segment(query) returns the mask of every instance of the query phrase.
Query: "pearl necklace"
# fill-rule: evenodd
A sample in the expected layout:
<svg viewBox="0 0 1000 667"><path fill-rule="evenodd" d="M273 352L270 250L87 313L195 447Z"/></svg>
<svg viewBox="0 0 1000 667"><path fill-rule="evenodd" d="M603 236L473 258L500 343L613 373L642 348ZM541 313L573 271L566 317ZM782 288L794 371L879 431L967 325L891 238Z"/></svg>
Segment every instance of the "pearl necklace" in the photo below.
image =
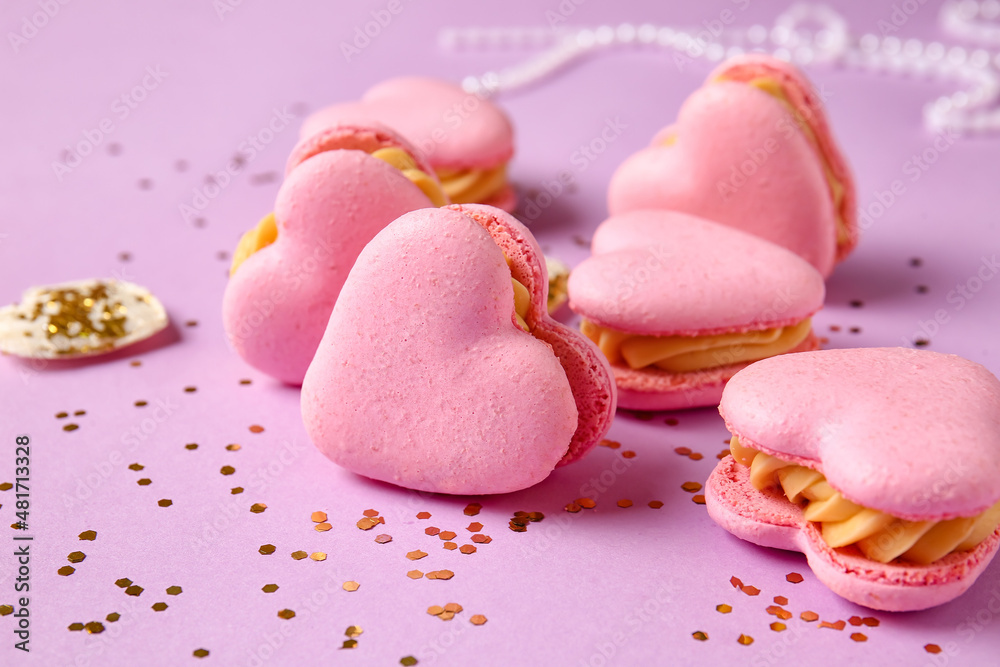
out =
<svg viewBox="0 0 1000 667"><path fill-rule="evenodd" d="M778 16L773 26L723 27L722 21L705 21L703 29L685 29L649 24L604 25L596 28L472 28L443 30L439 38L443 46L452 50L544 48L542 52L517 65L464 79L462 85L467 92L485 97L512 91L543 79L586 54L616 47L673 51L682 58L715 62L747 52L765 52L797 65L830 64L879 73L941 80L958 83L961 89L925 104L922 114L927 128L935 132L947 128L960 133L982 133L1000 130L1000 108L995 108L1000 95L1000 52L900 37L895 35L921 6L920 0L904 0L893 7L893 12L876 24L882 34L868 33L857 37L851 34L845 19L827 6L798 4ZM943 5L939 19L946 32L960 39L990 46L1000 46L1000 23L991 23L1000 16L1000 0L964 0Z"/></svg>

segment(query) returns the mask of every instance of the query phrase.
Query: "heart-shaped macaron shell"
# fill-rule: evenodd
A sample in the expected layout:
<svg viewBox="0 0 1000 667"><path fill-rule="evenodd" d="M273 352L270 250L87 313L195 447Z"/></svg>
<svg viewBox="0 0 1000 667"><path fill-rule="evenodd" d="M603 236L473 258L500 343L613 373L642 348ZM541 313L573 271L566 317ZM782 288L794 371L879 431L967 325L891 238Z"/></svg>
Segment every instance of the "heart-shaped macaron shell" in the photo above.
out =
<svg viewBox="0 0 1000 667"><path fill-rule="evenodd" d="M301 383L325 329L334 304L353 263L365 245L387 224L406 212L434 205L424 192L398 168L369 154L385 148L402 148L419 167L424 165L416 150L388 129L373 125L332 127L300 144L293 153L293 163L275 203L276 241L254 252L236 267L224 294L223 316L226 332L235 350L251 365L276 378L292 384Z"/></svg>
<svg viewBox="0 0 1000 667"><path fill-rule="evenodd" d="M338 104L318 111L304 121L300 135L305 138L332 124L347 122L381 122L401 133L423 153L436 171L450 199L457 203L484 203L512 210L516 203L514 192L506 180L505 167L514 152L512 125L504 112L490 101L465 91L453 83L423 77L404 77L385 81L369 89L360 101Z"/></svg>
<svg viewBox="0 0 1000 667"><path fill-rule="evenodd" d="M545 479L555 467L581 457L605 435L615 410L615 391L610 372L598 351L581 334L552 320L546 312L547 279L543 257L530 232L508 214L491 207L469 205L407 213L380 232L362 252L342 290L322 342L303 383L302 409L305 425L314 444L336 463L358 474L414 489L454 494L502 493L525 488ZM524 286L531 299L523 318L530 333L518 324L512 278Z"/></svg>
<svg viewBox="0 0 1000 667"><path fill-rule="evenodd" d="M829 276L837 259L845 257L856 241L854 188L851 175L829 132L823 108L807 81L790 65L766 56L740 57L724 64L683 104L675 124L659 132L652 145L631 156L614 174L608 191L609 209L612 215L640 209L676 210L699 216L750 232L787 248L805 258L824 276Z"/></svg>
<svg viewBox="0 0 1000 667"><path fill-rule="evenodd" d="M719 410L741 445L822 473L831 487L851 502L910 522L941 521L980 515L1000 500L1000 381L982 366L956 356L901 348L833 350L786 355L760 361L737 374L726 387ZM854 544L834 549L827 544L815 524L805 520L801 510L778 491L759 491L749 484L747 468L726 457L710 478L706 496L711 517L732 533L757 544L805 552L816 575L835 592L859 604L886 610L922 609L945 602L964 592L991 560L1000 542L1000 527L971 551L956 551L926 565L900 559L882 563L866 558Z"/></svg>
<svg viewBox="0 0 1000 667"><path fill-rule="evenodd" d="M683 213L653 210L632 212L610 218L599 226L592 240L592 256L572 271L568 286L570 307L588 321L614 331L647 336L708 336L787 327L803 322L822 306L825 293L822 277L804 259L759 237ZM688 372L671 372L655 368L633 369L623 363L612 364L619 390L619 406L638 409L676 409L717 404L726 381L748 362L736 362ZM797 349L814 349L818 341L810 334Z"/></svg>

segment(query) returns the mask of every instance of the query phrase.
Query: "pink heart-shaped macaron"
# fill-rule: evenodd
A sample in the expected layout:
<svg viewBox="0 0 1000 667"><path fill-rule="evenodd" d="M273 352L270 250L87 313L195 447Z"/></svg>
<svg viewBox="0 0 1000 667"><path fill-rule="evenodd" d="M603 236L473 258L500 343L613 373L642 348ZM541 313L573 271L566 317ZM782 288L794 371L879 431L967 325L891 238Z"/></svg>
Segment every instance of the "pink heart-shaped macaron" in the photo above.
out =
<svg viewBox="0 0 1000 667"><path fill-rule="evenodd" d="M465 91L459 86L449 82L424 77L403 77L385 81L369 89L359 101L337 104L318 111L304 121L300 135L305 138L333 124L348 122L380 122L394 129L419 149L436 171L449 198L455 203L486 203L512 211L516 203L515 195L503 172L514 151L512 126L504 112L489 100Z"/></svg>
<svg viewBox="0 0 1000 667"><path fill-rule="evenodd" d="M855 194L851 174L832 137L820 99L805 78L794 67L770 57L756 54L732 59L713 72L707 83L684 102L675 124L660 131L651 146L636 153L618 168L609 187L608 201L611 215L642 209L659 209L686 212L747 231L798 253L827 277L837 261L846 257L856 242Z"/></svg>
<svg viewBox="0 0 1000 667"><path fill-rule="evenodd" d="M578 459L595 445L609 428L615 410L615 390L610 371L598 350L583 335L549 318L546 307L548 284L543 256L531 233L511 216L491 206L456 205L407 213L380 232L361 254L341 292L321 344L302 385L302 412L306 428L315 445L336 463L356 473L409 488L453 494L502 493L526 488L546 478L555 467Z"/></svg>
<svg viewBox="0 0 1000 667"><path fill-rule="evenodd" d="M761 545L803 552L817 577L840 596L872 608L894 611L922 609L949 601L965 591L992 560L1000 540L1000 381L982 366L956 356L903 348L838 349L780 356L755 363L729 380L719 409L738 444L733 455L721 460L706 486L707 509L714 520L736 536ZM811 503L826 501L831 488L846 502L841 516L821 515ZM786 466L799 466L796 478L775 476ZM806 489L815 483L829 485L814 498ZM850 518L856 538L843 536ZM805 498L793 504L786 495L790 493ZM750 459L758 482L751 485ZM984 517L976 527L970 518ZM832 546L826 538L841 540Z"/></svg>
<svg viewBox="0 0 1000 667"><path fill-rule="evenodd" d="M433 205L427 195L399 169L369 154L382 149L400 148L412 157L418 169L432 171L415 150L389 129L375 125L342 125L325 130L300 143L292 154L287 175L275 202L276 240L254 252L235 268L223 298L223 322L232 347L251 365L280 380L295 384L301 383L325 329L338 294L359 252L383 227L403 213Z"/></svg>

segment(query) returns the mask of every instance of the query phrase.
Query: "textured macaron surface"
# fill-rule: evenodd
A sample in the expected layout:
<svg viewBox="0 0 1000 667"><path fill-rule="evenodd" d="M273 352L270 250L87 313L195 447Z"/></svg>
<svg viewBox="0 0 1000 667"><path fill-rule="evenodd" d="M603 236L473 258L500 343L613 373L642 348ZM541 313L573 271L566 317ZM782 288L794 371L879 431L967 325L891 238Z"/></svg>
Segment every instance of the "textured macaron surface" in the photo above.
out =
<svg viewBox="0 0 1000 667"><path fill-rule="evenodd" d="M957 356L904 348L866 348L819 351L784 355L760 361L734 375L724 390L720 410L730 429L744 445L822 472L831 486L852 502L908 520L937 520L976 515L1000 501L1000 381L980 365Z"/></svg>
<svg viewBox="0 0 1000 667"><path fill-rule="evenodd" d="M506 115L493 103L464 91L459 85L430 78L406 77L388 80L369 89L359 101L334 105L321 110L305 119L300 135L305 138L330 125L343 122L378 121L398 131L424 153L435 168L487 168L508 161L513 154L513 129Z"/></svg>
<svg viewBox="0 0 1000 667"><path fill-rule="evenodd" d="M626 333L652 335L705 335L785 326L805 319L822 306L825 290L822 275L796 254L750 234L683 213L652 210L631 212L609 218L597 229L592 242L592 256L572 271L568 286L571 309L597 324Z"/></svg>
<svg viewBox="0 0 1000 667"><path fill-rule="evenodd" d="M458 210L429 209L406 214L381 231L362 252L342 290L321 343L303 384L302 409L305 426L314 444L336 463L361 475L414 489L455 494L501 493L526 488L546 478L566 454L578 423L578 409L566 374L549 345L519 328L512 318L514 303L510 272L503 252L484 227Z"/></svg>
<svg viewBox="0 0 1000 667"><path fill-rule="evenodd" d="M278 194L275 207L278 232L276 241L251 255L230 278L223 300L223 319L228 338L238 353L250 364L275 378L294 384L300 384L325 329L333 305L355 259L368 241L387 224L407 211L432 206L425 194L396 168L359 150L329 150L308 158L289 173Z"/></svg>
<svg viewBox="0 0 1000 667"><path fill-rule="evenodd" d="M724 81L707 85L694 92L682 105L676 124L658 134L657 143L631 156L616 170L609 187L608 204L611 215L642 209L673 210L697 215L749 232L787 248L806 259L826 277L832 270L836 255L836 217L821 159L784 103L764 91L741 82Z"/></svg>

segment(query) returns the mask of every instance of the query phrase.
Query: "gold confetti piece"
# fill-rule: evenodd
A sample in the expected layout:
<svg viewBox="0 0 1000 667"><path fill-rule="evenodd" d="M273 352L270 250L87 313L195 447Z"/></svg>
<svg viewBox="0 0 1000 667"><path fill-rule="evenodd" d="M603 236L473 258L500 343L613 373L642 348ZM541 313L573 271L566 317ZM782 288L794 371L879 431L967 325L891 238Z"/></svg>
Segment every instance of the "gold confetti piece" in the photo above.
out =
<svg viewBox="0 0 1000 667"><path fill-rule="evenodd" d="M407 572L408 577L415 580L423 577L423 572L416 570L412 570Z"/></svg>
<svg viewBox="0 0 1000 667"><path fill-rule="evenodd" d="M373 518L378 516L379 514L378 510L372 509L368 509L363 512L363 515L366 517Z"/></svg>
<svg viewBox="0 0 1000 667"><path fill-rule="evenodd" d="M444 549L449 550L453 550L457 549L457 544L454 542L449 542L444 542L443 547Z"/></svg>
<svg viewBox="0 0 1000 667"><path fill-rule="evenodd" d="M689 459L696 461L702 460L704 456L700 453L696 452L692 452L692 453L688 455Z"/></svg>
<svg viewBox="0 0 1000 667"><path fill-rule="evenodd" d="M121 578L114 583L121 588L125 588L129 586L133 583L130 579L126 578Z"/></svg>
<svg viewBox="0 0 1000 667"><path fill-rule="evenodd" d="M843 620L839 620L833 623L825 621L821 621L818 627L823 628L827 628L834 629L839 631L843 630L846 624Z"/></svg>
<svg viewBox="0 0 1000 667"><path fill-rule="evenodd" d="M182 587L175 585L167 588L165 592L169 595L175 596L182 593Z"/></svg>
<svg viewBox="0 0 1000 667"><path fill-rule="evenodd" d="M315 552L310 555L310 557L313 561L320 562L327 560L327 554L323 552Z"/></svg>
<svg viewBox="0 0 1000 667"><path fill-rule="evenodd" d="M484 625L488 619L484 615L480 614L476 614L469 619L472 624L479 626Z"/></svg>
<svg viewBox="0 0 1000 667"><path fill-rule="evenodd" d="M151 608L155 611L160 612L166 610L169 606L164 602L158 602L153 604Z"/></svg>
<svg viewBox="0 0 1000 667"><path fill-rule="evenodd" d="M721 460L723 459L730 454L730 450L728 449L722 449L716 456L717 459Z"/></svg>
<svg viewBox="0 0 1000 667"><path fill-rule="evenodd" d="M264 431L263 427L259 425L252 425L249 427L249 431L256 434L260 433Z"/></svg>
<svg viewBox="0 0 1000 667"><path fill-rule="evenodd" d="M466 529L470 532L477 533L483 529L483 524L477 522L473 522L468 525Z"/></svg>
<svg viewBox="0 0 1000 667"><path fill-rule="evenodd" d="M206 649L200 648L193 651L193 656L198 658L202 658L206 657L211 653Z"/></svg>
<svg viewBox="0 0 1000 667"><path fill-rule="evenodd" d="M861 620L865 626L872 627L878 627L880 623L878 619L873 617L866 617Z"/></svg>
<svg viewBox="0 0 1000 667"><path fill-rule="evenodd" d="M357 640L351 639L347 639L342 644L342 649L355 649L358 643Z"/></svg>
<svg viewBox="0 0 1000 667"><path fill-rule="evenodd" d="M464 510L464 514L467 516L474 516L478 515L481 510L482 506L480 503L469 503Z"/></svg>
<svg viewBox="0 0 1000 667"><path fill-rule="evenodd" d="M186 449L192 451L197 449L199 444L195 443L187 443L185 446Z"/></svg>
<svg viewBox="0 0 1000 667"><path fill-rule="evenodd" d="M819 616L815 612L809 611L805 611L800 614L801 619L806 622L814 622L818 620Z"/></svg>
<svg viewBox="0 0 1000 667"><path fill-rule="evenodd" d="M56 413L55 416L57 419L61 419L66 418L70 415L68 413L63 411L63 412Z"/></svg>
<svg viewBox="0 0 1000 667"><path fill-rule="evenodd" d="M238 451L242 448L241 445L234 443L230 443L232 444L227 444L225 448L228 451Z"/></svg>
<svg viewBox="0 0 1000 667"><path fill-rule="evenodd" d="M617 503L618 507L623 508L628 508L633 506L633 501L629 499L620 499Z"/></svg>
<svg viewBox="0 0 1000 667"><path fill-rule="evenodd" d="M168 507L172 505L173 503L171 499L160 499L157 504L161 507Z"/></svg>
<svg viewBox="0 0 1000 667"><path fill-rule="evenodd" d="M276 549L275 545L266 544L261 546L258 550L260 554L265 555L269 555L274 553Z"/></svg>
<svg viewBox="0 0 1000 667"><path fill-rule="evenodd" d="M0 605L0 616L5 616L10 615L13 611L13 607L10 605Z"/></svg>
<svg viewBox="0 0 1000 667"><path fill-rule="evenodd" d="M740 579L734 576L730 580L731 585L735 588L742 590L744 585Z"/></svg>
<svg viewBox="0 0 1000 667"><path fill-rule="evenodd" d="M63 430L67 432L71 432L77 430L79 427L79 425L72 423L63 426Z"/></svg>
<svg viewBox="0 0 1000 667"><path fill-rule="evenodd" d="M596 502L590 498L585 497L576 499L575 503L582 508L587 509L592 509L596 507Z"/></svg>
<svg viewBox="0 0 1000 667"><path fill-rule="evenodd" d="M467 555L475 553L478 549L473 545L467 544L463 545L459 548L460 552Z"/></svg>
<svg viewBox="0 0 1000 667"><path fill-rule="evenodd" d="M120 614L116 612L111 612L113 613L109 613L106 617L107 622L117 622L120 618Z"/></svg>
<svg viewBox="0 0 1000 667"><path fill-rule="evenodd" d="M78 631L82 631L85 627L83 623L78 622L74 622L68 626L68 630L74 632Z"/></svg>
<svg viewBox="0 0 1000 667"><path fill-rule="evenodd" d="M492 541L491 537L481 534L476 534L471 537L472 541L478 544L487 544Z"/></svg>
<svg viewBox="0 0 1000 667"><path fill-rule="evenodd" d="M709 639L707 633L700 631L696 631L691 634L693 638L699 641L705 641Z"/></svg>
<svg viewBox="0 0 1000 667"><path fill-rule="evenodd" d="M387 534L381 534L376 536L375 542L379 544L383 544L388 543L392 541L392 537Z"/></svg>
<svg viewBox="0 0 1000 667"><path fill-rule="evenodd" d="M741 589L746 595L751 596L755 596L759 595L760 591L759 589L753 586L748 586L744 585Z"/></svg>
<svg viewBox="0 0 1000 667"><path fill-rule="evenodd" d="M623 452L622 453L622 457L626 459L631 459L635 458L637 454L633 451L631 450L627 450Z"/></svg>
<svg viewBox="0 0 1000 667"><path fill-rule="evenodd" d="M133 463L128 466L128 468L134 471L140 471L144 469L144 466L138 463Z"/></svg>
<svg viewBox="0 0 1000 667"><path fill-rule="evenodd" d="M267 509L267 505L263 503L254 503L250 508L250 512L259 514L262 513Z"/></svg>
<svg viewBox="0 0 1000 667"><path fill-rule="evenodd" d="M193 393L197 391L197 388L194 386L188 386L184 387L184 392L189 393Z"/></svg>
<svg viewBox="0 0 1000 667"><path fill-rule="evenodd" d="M146 486L152 484L151 479L147 478L144 478L137 480L137 484L141 486Z"/></svg>
<svg viewBox="0 0 1000 667"><path fill-rule="evenodd" d="M189 320L185 322L185 326L190 327L194 327L198 325L198 321L196 320Z"/></svg>
<svg viewBox="0 0 1000 667"><path fill-rule="evenodd" d="M441 532L439 528L431 526L425 529L425 534L431 536L436 536Z"/></svg>
<svg viewBox="0 0 1000 667"><path fill-rule="evenodd" d="M102 633L105 629L104 625L99 622L93 621L88 623L84 626L88 634L98 634Z"/></svg>
<svg viewBox="0 0 1000 667"><path fill-rule="evenodd" d="M931 644L929 643L924 646L925 651L932 654L938 654L942 651L941 647L935 644Z"/></svg>
<svg viewBox="0 0 1000 667"><path fill-rule="evenodd" d="M373 520L373 519L365 517L359 520L356 525L360 529L366 531L372 529L376 524L377 526L379 522Z"/></svg>
<svg viewBox="0 0 1000 667"><path fill-rule="evenodd" d="M419 663L416 658L412 656L406 656L400 659L400 664L404 667L413 667Z"/></svg>
<svg viewBox="0 0 1000 667"><path fill-rule="evenodd" d="M859 632L855 632L850 635L851 639L857 642L863 642L867 641L868 637L864 634Z"/></svg>
<svg viewBox="0 0 1000 667"><path fill-rule="evenodd" d="M801 583L804 579L802 575L798 573L793 572L786 575L786 581L794 584Z"/></svg>
<svg viewBox="0 0 1000 667"><path fill-rule="evenodd" d="M130 585L125 589L125 593L130 596L136 597L140 596L144 589L137 585Z"/></svg>
<svg viewBox="0 0 1000 667"><path fill-rule="evenodd" d="M676 454L683 456L689 456L692 450L687 447L678 447L674 450Z"/></svg>
<svg viewBox="0 0 1000 667"><path fill-rule="evenodd" d="M267 584L262 587L262 591L266 593L271 593L276 592L280 587L276 584Z"/></svg>
<svg viewBox="0 0 1000 667"><path fill-rule="evenodd" d="M704 505L706 504L705 496L700 494L692 497L692 500L695 504Z"/></svg>
<svg viewBox="0 0 1000 667"><path fill-rule="evenodd" d="M75 416L84 416L86 415L86 411L84 410L77 410L72 414Z"/></svg>
<svg viewBox="0 0 1000 667"><path fill-rule="evenodd" d="M133 403L135 407L144 407L148 405L148 402L144 400L137 400Z"/></svg>
<svg viewBox="0 0 1000 667"><path fill-rule="evenodd" d="M424 558L428 554L420 550L416 550L407 553L406 555L408 559L413 560L418 560Z"/></svg>
<svg viewBox="0 0 1000 667"><path fill-rule="evenodd" d="M223 475L231 475L235 473L235 467L228 465L226 465L220 468L220 473Z"/></svg>
<svg viewBox="0 0 1000 667"><path fill-rule="evenodd" d="M328 517L327 513L320 511L316 511L311 514L311 520L315 523L322 523L327 521Z"/></svg>
<svg viewBox="0 0 1000 667"><path fill-rule="evenodd" d="M858 616L853 616L847 621L853 626L861 626L862 624L862 618Z"/></svg>
<svg viewBox="0 0 1000 667"><path fill-rule="evenodd" d="M457 535L454 531L443 531L438 534L439 538L444 541L453 540Z"/></svg>
<svg viewBox="0 0 1000 667"><path fill-rule="evenodd" d="M68 576L74 573L76 569L71 566L63 566L57 570L57 573L62 576Z"/></svg>
<svg viewBox="0 0 1000 667"><path fill-rule="evenodd" d="M325 523L319 523L314 526L314 530L320 532L326 532L332 529L332 525L329 523L323 522Z"/></svg>
<svg viewBox="0 0 1000 667"><path fill-rule="evenodd" d="M702 484L695 482L689 481L681 485L681 488L685 491L690 493L694 493L702 489Z"/></svg>
<svg viewBox="0 0 1000 667"><path fill-rule="evenodd" d="M460 604L456 603L448 603L444 606L444 610L449 612L456 613L462 612L463 608Z"/></svg>
<svg viewBox="0 0 1000 667"><path fill-rule="evenodd" d="M423 520L431 518L431 513L429 512L423 511L416 514L416 518Z"/></svg>
<svg viewBox="0 0 1000 667"><path fill-rule="evenodd" d="M571 502L564 507L564 510L571 513L576 513L580 512L582 508L577 504L575 502Z"/></svg>
<svg viewBox="0 0 1000 667"><path fill-rule="evenodd" d="M67 559L70 563L77 563L81 562L85 560L86 556L83 552L79 551L75 551L68 554Z"/></svg>
<svg viewBox="0 0 1000 667"><path fill-rule="evenodd" d="M349 592L353 592L359 590L360 584L354 581L345 581L342 587L345 591Z"/></svg>
<svg viewBox="0 0 1000 667"><path fill-rule="evenodd" d="M716 606L716 610L720 613L727 614L732 611L732 607L727 604L720 604Z"/></svg>
<svg viewBox="0 0 1000 667"><path fill-rule="evenodd" d="M295 617L295 612L290 609L283 609L277 613L278 617L283 619L288 620Z"/></svg>
<svg viewBox="0 0 1000 667"><path fill-rule="evenodd" d="M621 443L613 440L608 439L604 439L599 442L599 446L607 447L611 449L617 449L621 447Z"/></svg>
<svg viewBox="0 0 1000 667"><path fill-rule="evenodd" d="M445 611L438 615L438 618L444 621L449 621L453 619L456 613L453 612Z"/></svg>
<svg viewBox="0 0 1000 667"><path fill-rule="evenodd" d="M741 634L736 641L742 645L748 646L752 644L754 640L750 635Z"/></svg>
<svg viewBox="0 0 1000 667"><path fill-rule="evenodd" d="M653 500L648 503L648 506L653 509L659 509L663 507L664 503L661 501L657 500Z"/></svg>
<svg viewBox="0 0 1000 667"><path fill-rule="evenodd" d="M142 365L142 362L139 360L132 360L129 365L133 367L138 367Z"/></svg>
<svg viewBox="0 0 1000 667"><path fill-rule="evenodd" d="M769 627L772 631L779 632L786 630L786 624L779 622L772 622Z"/></svg>
<svg viewBox="0 0 1000 667"><path fill-rule="evenodd" d="M773 605L766 608L767 614L773 615L783 620L787 620L792 617L792 613L778 606Z"/></svg>
<svg viewBox="0 0 1000 667"><path fill-rule="evenodd" d="M773 599L774 602L779 605L786 605L788 604L788 600L786 597L782 596L775 596Z"/></svg>
<svg viewBox="0 0 1000 667"><path fill-rule="evenodd" d="M308 556L308 552L300 550L291 553L291 557L295 560L300 560L304 559Z"/></svg>
<svg viewBox="0 0 1000 667"><path fill-rule="evenodd" d="M433 605L427 608L427 613L430 615L437 616L444 612L444 607L437 605Z"/></svg>
<svg viewBox="0 0 1000 667"><path fill-rule="evenodd" d="M3 482L5 483L0 483L0 491L7 491L13 488L13 484L8 482Z"/></svg>
<svg viewBox="0 0 1000 667"><path fill-rule="evenodd" d="M240 379L239 384L242 385L248 385L252 384L252 380L244 378L245 379Z"/></svg>
<svg viewBox="0 0 1000 667"><path fill-rule="evenodd" d="M363 630L360 626L352 625L345 630L345 635L350 638L356 638L363 634Z"/></svg>

